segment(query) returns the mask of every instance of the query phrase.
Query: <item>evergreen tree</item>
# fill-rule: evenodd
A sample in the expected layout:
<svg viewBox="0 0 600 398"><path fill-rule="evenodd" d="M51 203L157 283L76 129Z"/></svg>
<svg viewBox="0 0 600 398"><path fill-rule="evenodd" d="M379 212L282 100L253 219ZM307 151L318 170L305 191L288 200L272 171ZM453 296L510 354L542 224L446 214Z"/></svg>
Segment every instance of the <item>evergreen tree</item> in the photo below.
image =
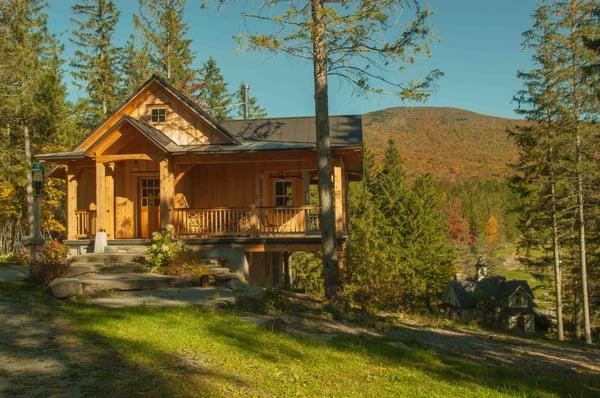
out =
<svg viewBox="0 0 600 398"><path fill-rule="evenodd" d="M120 99L118 65L120 49L113 44L113 36L120 14L112 0L84 0L80 3L72 6L72 11L77 18L72 19L75 26L72 32L73 36L72 42L76 45L74 59L71 63L73 70L72 74L78 87L85 89L89 100L90 120L99 121L118 105Z"/></svg>
<svg viewBox="0 0 600 398"><path fill-rule="evenodd" d="M405 83L394 79L398 74L385 74L389 66L404 70L403 63L413 63L416 55L429 54L429 29L426 22L431 12L426 8L421 8L418 1L388 1L384 0L364 1L347 1L342 4L321 0L309 0L298 2L290 2L284 5L279 2L263 1L258 13L245 13L247 17L270 22L276 27L273 33L261 33L237 37L250 48L312 60L315 104L315 122L322 249L326 299L335 301L342 288L340 284L340 271L338 255L332 175L333 167L330 143L328 78L332 77L339 78L355 87L358 93L377 93L392 92L403 99L422 100L428 96L433 82L441 76L441 72L434 70L422 80Z"/></svg>
<svg viewBox="0 0 600 398"><path fill-rule="evenodd" d="M62 60L60 56L61 49L57 42L47 31L47 18L44 11L45 3L37 0L11 0L0 2L0 86L0 114L6 122L1 144L3 148L0 165L3 171L0 175L0 192L2 196L0 203L0 238L2 242L2 250L10 250L21 230L27 232L27 225L21 222L24 218L30 222L32 218L31 206L33 197L30 169L33 155L47 149L63 150L73 130L69 122L69 106L66 100L66 90L62 82ZM56 232L62 231L60 225L55 219L61 215L61 190L53 183L46 186L46 210L44 214L43 227Z"/></svg>
<svg viewBox="0 0 600 398"><path fill-rule="evenodd" d="M230 114L231 96L229 95L227 85L214 58L210 57L204 64L200 71L200 82L197 94L198 100L202 107L206 109L209 114L219 121L225 120L230 118Z"/></svg>
<svg viewBox="0 0 600 398"><path fill-rule="evenodd" d="M183 21L183 17L186 0L139 0L140 12L134 16L134 25L142 34L146 42L145 46L150 49L153 68L157 73L164 77L176 88L187 94L192 94L197 78L197 71L192 67L194 56L190 48L191 40L185 38L189 25Z"/></svg>
<svg viewBox="0 0 600 398"><path fill-rule="evenodd" d="M446 221L443 211L443 205L445 201L445 196L437 180L428 173L417 178L411 193L411 199L408 210L412 240L408 245L413 246L415 251L415 265L416 273L423 282L424 288L423 298L426 306L429 310L433 310L432 301L440 299L443 291L454 274L453 262L455 255L449 239L446 227Z"/></svg>
<svg viewBox="0 0 600 398"><path fill-rule="evenodd" d="M121 68L123 90L126 97L132 95L144 82L148 80L153 73L152 64L152 60L150 54L150 50L146 41L139 49L136 45L136 39L134 35L130 35L128 40L122 51Z"/></svg>
<svg viewBox="0 0 600 398"><path fill-rule="evenodd" d="M259 105L256 98L248 95L248 112L247 119L254 119L265 118L267 114L264 108ZM239 108L236 115L238 119L243 119L245 114L244 107L246 106L245 101L245 84L243 81L234 95L236 103L240 104Z"/></svg>
<svg viewBox="0 0 600 398"><path fill-rule="evenodd" d="M364 309L411 309L424 307L431 309L454 272L452 264L455 256L447 233L446 222L443 211L444 196L438 183L429 175L419 176L411 190L407 186L401 158L394 142L390 141L386 149L383 167L380 172L372 169L372 162L365 162L365 175L370 176L352 188L350 199L353 211L350 223L352 238L348 246L348 271L345 294L351 301ZM371 158L367 150L365 158Z"/></svg>
<svg viewBox="0 0 600 398"><path fill-rule="evenodd" d="M594 139L589 124L584 122L585 118L594 118L598 113L598 101L584 77L587 69L595 60L593 52L585 45L586 38L597 35L598 26L592 23L594 9L597 5L597 1L557 0L543 3L535 11L533 28L525 33L525 46L532 51L536 69L519 75L524 81L525 87L516 98L526 105L523 111L528 118L538 123L531 131L521 130L517 140L528 152L523 154L521 163L526 169L524 175L525 182L532 186L530 190L543 195L549 193L549 200L555 263L556 281L560 283L560 273L558 267L558 236L560 197L558 190L563 180L567 181L576 199L576 212L570 220L577 226L577 244L579 251L579 259L584 325L586 342L591 343L591 334L587 280L588 246L585 223L590 222L586 216L590 192L588 188L593 161L590 149L594 148ZM557 299L561 294L557 284Z"/></svg>

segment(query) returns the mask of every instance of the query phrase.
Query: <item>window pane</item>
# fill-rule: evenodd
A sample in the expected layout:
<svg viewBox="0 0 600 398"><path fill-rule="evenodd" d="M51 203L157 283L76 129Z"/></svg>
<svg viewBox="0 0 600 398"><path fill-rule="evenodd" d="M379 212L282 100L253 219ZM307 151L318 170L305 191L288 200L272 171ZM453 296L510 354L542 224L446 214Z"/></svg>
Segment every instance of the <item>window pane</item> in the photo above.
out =
<svg viewBox="0 0 600 398"><path fill-rule="evenodd" d="M283 195L284 193L284 189L283 182L279 181L277 183L276 181L275 192L276 190L275 194L278 195Z"/></svg>
<svg viewBox="0 0 600 398"><path fill-rule="evenodd" d="M276 197L275 202L276 206L285 206L285 202L286 202L284 197Z"/></svg>

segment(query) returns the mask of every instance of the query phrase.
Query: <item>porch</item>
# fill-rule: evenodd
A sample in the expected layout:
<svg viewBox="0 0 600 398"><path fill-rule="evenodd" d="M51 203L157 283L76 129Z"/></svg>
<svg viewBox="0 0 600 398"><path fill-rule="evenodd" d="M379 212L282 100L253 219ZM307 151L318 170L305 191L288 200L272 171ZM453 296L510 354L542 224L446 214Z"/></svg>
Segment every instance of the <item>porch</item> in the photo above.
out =
<svg viewBox="0 0 600 398"><path fill-rule="evenodd" d="M173 209L174 238L179 239L203 239L221 237L243 237L312 236L320 234L319 211L318 206L283 207L264 207L251 206L247 207L189 208ZM76 210L75 214L76 222L76 239L92 239L96 232L96 210Z"/></svg>

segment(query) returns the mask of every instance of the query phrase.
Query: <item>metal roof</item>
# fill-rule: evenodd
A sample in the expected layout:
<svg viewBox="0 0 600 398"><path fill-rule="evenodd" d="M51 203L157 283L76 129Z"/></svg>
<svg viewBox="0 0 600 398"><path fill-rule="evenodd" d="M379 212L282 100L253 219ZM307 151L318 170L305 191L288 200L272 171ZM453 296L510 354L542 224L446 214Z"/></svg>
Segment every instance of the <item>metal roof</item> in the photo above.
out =
<svg viewBox="0 0 600 398"><path fill-rule="evenodd" d="M228 120L221 123L229 132L243 140L280 142L293 143L305 143L316 144L316 129L314 117L286 117L282 118L250 119L244 120ZM329 121L331 141L332 146L357 146L362 145L362 119L360 115L346 115L344 116L330 116Z"/></svg>

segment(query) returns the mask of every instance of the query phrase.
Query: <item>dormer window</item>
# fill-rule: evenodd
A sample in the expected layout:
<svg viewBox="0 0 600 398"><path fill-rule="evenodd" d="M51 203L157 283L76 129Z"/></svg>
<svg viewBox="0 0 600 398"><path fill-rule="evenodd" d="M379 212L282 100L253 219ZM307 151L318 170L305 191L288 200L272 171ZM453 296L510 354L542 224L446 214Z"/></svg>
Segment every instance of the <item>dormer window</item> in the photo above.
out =
<svg viewBox="0 0 600 398"><path fill-rule="evenodd" d="M151 108L151 122L154 123L164 123L166 120L166 108L162 107L160 107L155 108Z"/></svg>

